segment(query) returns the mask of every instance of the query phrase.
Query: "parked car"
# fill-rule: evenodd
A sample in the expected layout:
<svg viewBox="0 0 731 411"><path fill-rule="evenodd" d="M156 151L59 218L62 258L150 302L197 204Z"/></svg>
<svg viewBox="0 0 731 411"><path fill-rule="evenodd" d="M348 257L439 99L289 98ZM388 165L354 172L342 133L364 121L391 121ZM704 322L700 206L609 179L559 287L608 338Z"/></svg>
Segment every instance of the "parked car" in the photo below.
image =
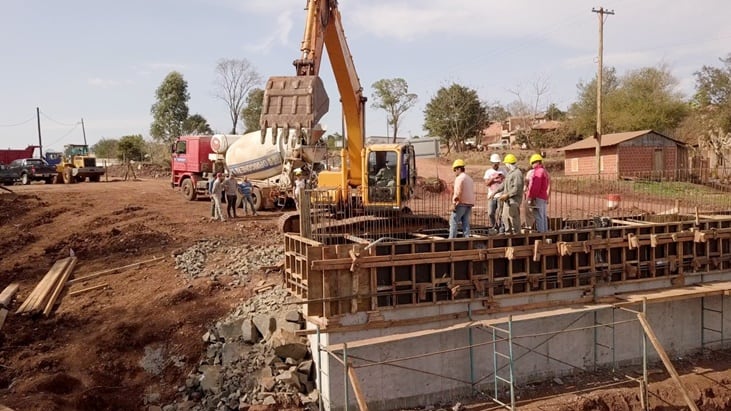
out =
<svg viewBox="0 0 731 411"><path fill-rule="evenodd" d="M10 169L8 165L0 163L0 184L5 185L13 185L20 177L16 172Z"/></svg>
<svg viewBox="0 0 731 411"><path fill-rule="evenodd" d="M56 168L48 164L45 160L38 158L24 158L22 159L17 159L11 162L8 168L19 175L20 182L25 185L29 184L33 181L44 181L48 184L52 184L57 175Z"/></svg>
<svg viewBox="0 0 731 411"><path fill-rule="evenodd" d="M494 150L505 150L510 149L510 143L506 141L502 141L498 142L489 144L488 145L487 147Z"/></svg>

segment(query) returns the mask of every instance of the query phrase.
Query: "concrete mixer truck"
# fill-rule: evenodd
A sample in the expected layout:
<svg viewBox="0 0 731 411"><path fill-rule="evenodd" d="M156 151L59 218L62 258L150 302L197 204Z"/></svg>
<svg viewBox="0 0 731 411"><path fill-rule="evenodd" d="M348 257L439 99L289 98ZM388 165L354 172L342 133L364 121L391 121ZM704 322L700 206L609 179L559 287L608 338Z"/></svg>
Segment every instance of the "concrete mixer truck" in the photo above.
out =
<svg viewBox="0 0 731 411"><path fill-rule="evenodd" d="M171 176L171 187L180 189L185 198L192 201L201 196L207 197L207 183L210 177L219 172L228 172L237 179L242 179L245 175L253 184L254 203L257 210L280 208L293 203L292 172L297 168L312 170L313 179L315 172L321 170L327 152L325 143L319 143L322 132L317 129L310 133L300 132L297 137L294 130L284 133L280 131L277 138L273 138L271 129L266 131L268 138L275 144L262 144L260 131L239 135L191 135L179 137L172 147Z"/></svg>

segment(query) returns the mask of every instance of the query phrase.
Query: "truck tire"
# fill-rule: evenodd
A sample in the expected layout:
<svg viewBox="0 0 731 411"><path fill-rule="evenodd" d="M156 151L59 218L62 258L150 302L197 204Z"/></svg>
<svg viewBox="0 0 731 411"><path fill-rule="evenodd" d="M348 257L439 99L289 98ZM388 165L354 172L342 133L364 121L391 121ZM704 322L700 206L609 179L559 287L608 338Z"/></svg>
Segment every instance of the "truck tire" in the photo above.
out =
<svg viewBox="0 0 731 411"><path fill-rule="evenodd" d="M29 185L31 182L31 180L28 174L27 173L23 173L21 176L21 181L22 185Z"/></svg>
<svg viewBox="0 0 731 411"><path fill-rule="evenodd" d="M89 176L89 182L99 182L100 180L100 175L91 175L93 176Z"/></svg>
<svg viewBox="0 0 731 411"><path fill-rule="evenodd" d="M259 211L262 210L263 206L264 199L263 199L261 190L257 187L253 187L252 192L252 198L254 205L255 211Z"/></svg>
<svg viewBox="0 0 731 411"><path fill-rule="evenodd" d="M53 184L55 177L46 177L48 178L44 178L46 179L44 180L46 184Z"/></svg>
<svg viewBox="0 0 731 411"><path fill-rule="evenodd" d="M190 178L186 178L183 182L181 187L181 191L186 199L189 201L195 201L197 198L197 193L192 181Z"/></svg>
<svg viewBox="0 0 731 411"><path fill-rule="evenodd" d="M76 182L76 179L74 175L73 177L73 171L71 167L68 167L64 169L63 176L63 180L65 184L72 184Z"/></svg>
<svg viewBox="0 0 731 411"><path fill-rule="evenodd" d="M64 180L63 173L57 173L55 177L55 179L54 183L57 184L63 184L64 182Z"/></svg>

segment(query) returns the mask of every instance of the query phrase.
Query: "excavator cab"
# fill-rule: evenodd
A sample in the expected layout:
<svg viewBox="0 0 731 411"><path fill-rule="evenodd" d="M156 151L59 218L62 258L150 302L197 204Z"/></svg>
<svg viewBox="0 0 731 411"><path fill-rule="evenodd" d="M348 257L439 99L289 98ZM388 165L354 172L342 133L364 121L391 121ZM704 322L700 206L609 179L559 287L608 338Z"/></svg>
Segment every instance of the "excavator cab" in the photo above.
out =
<svg viewBox="0 0 731 411"><path fill-rule="evenodd" d="M398 210L402 208L403 203L412 197L416 181L414 150L412 144L379 144L366 146L363 167L367 177L363 179L363 204L366 209L389 209Z"/></svg>

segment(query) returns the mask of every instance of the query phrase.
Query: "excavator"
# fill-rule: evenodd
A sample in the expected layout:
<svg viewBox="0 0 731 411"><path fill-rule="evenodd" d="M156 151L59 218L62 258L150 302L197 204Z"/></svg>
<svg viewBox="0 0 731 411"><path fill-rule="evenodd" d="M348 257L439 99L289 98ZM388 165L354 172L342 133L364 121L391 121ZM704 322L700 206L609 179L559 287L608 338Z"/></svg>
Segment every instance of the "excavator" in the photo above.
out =
<svg viewBox="0 0 731 411"><path fill-rule="evenodd" d="M272 144L276 144L277 136L287 139L290 129L294 129L294 137L306 139L307 131L314 129L322 117L329 110L329 100L322 81L319 75L322 63L323 47L326 48L342 104L345 143L341 153L341 166L339 170L321 170L316 177L317 190L327 193L327 201L340 216L347 217L362 215L389 215L393 218L410 212L406 204L413 194L417 176L414 149L410 143L365 145L365 115L366 101L344 33L337 0L307 0L307 14L304 35L301 45L301 57L294 61L295 76L270 77L265 87L262 112L260 122L263 144L267 129L279 130L272 134ZM280 222L283 231L297 231L299 216L293 213Z"/></svg>

